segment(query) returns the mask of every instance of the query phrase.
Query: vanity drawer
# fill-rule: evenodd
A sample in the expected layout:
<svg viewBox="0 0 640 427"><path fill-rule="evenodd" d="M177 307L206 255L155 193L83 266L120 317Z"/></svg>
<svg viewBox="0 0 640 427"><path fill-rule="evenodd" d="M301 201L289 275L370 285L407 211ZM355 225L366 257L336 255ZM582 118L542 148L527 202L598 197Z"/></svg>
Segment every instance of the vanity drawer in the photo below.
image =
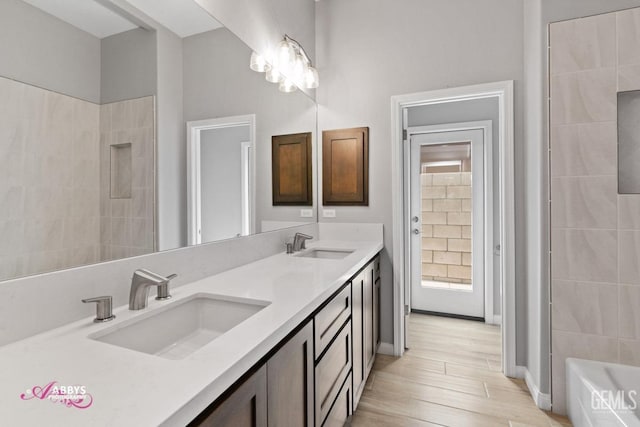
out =
<svg viewBox="0 0 640 427"><path fill-rule="evenodd" d="M341 389L322 427L343 427L351 414L351 410L352 404L351 405L352 395L351 376L348 376Z"/></svg>
<svg viewBox="0 0 640 427"><path fill-rule="evenodd" d="M326 418L347 377L349 376L352 367L351 352L351 323L349 320L341 330L317 364L315 370L315 379L316 425L320 426Z"/></svg>
<svg viewBox="0 0 640 427"><path fill-rule="evenodd" d="M351 282L343 290L330 300L330 302L317 313L314 318L314 328L315 358L318 359L328 345L335 336L351 314Z"/></svg>

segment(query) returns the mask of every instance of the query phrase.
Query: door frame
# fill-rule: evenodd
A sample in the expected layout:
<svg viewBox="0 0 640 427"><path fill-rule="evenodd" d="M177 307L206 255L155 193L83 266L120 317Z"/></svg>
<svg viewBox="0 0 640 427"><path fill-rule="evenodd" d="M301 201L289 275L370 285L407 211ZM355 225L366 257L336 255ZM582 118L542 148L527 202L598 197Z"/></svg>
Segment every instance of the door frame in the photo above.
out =
<svg viewBox="0 0 640 427"><path fill-rule="evenodd" d="M250 140L241 143L241 186L243 193L241 198L243 215L242 222L242 234L247 235L255 233L255 204L256 200L255 187L255 155L250 155L250 150L255 147L255 114L251 114L193 121L188 121L186 125L187 135L187 210L188 226L187 233L189 245L201 244L201 237L198 233L201 221L201 199L200 164L201 132L208 130L245 126L249 126L249 132Z"/></svg>
<svg viewBox="0 0 640 427"><path fill-rule="evenodd" d="M499 105L499 122L500 202L501 227L500 234L501 255L500 260L500 281L502 300L502 368L505 375L511 377L517 377L516 366L515 266L515 185L514 162L514 81L504 81L394 96L391 99L392 182L393 234L393 264L394 356L403 356L405 345L405 311L407 306L405 301L406 251L404 234L406 215L404 209L403 181L405 173L403 165L404 160L403 145L403 109L408 107L496 97Z"/></svg>
<svg viewBox="0 0 640 427"><path fill-rule="evenodd" d="M493 183L492 130L493 124L491 120L481 121L409 127L407 133L407 137L403 144L404 149L410 151L410 141L412 135L477 130L483 131L483 149L484 211L483 215L484 237L484 270L483 274L484 286L484 311L485 323L492 324L497 324L494 313L494 303L493 298L494 288L493 284L494 276L493 265L494 241L485 237L493 235ZM410 212L409 186L404 185L404 206L405 212ZM411 295L411 280L407 280L405 284L405 295ZM409 242L407 242L407 260L410 268L411 255ZM410 173L409 164L402 165L408 177ZM404 155L405 162L409 156ZM408 268L409 277L411 273ZM409 299L410 308L411 300Z"/></svg>

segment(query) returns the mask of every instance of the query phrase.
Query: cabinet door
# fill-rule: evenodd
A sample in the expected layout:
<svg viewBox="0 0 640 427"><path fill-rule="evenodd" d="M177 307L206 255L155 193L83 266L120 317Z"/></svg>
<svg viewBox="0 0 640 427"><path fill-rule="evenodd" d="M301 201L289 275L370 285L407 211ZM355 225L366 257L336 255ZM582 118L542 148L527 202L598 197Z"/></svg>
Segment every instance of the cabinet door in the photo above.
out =
<svg viewBox="0 0 640 427"><path fill-rule="evenodd" d="M374 282L373 305L373 327L374 349L374 353L376 352L380 342L380 283L381 283L379 278Z"/></svg>
<svg viewBox="0 0 640 427"><path fill-rule="evenodd" d="M296 427L310 427L314 425L313 387L314 383L313 346L313 330L312 323L310 322L292 338L267 362L268 394L268 414L269 426Z"/></svg>
<svg viewBox="0 0 640 427"><path fill-rule="evenodd" d="M356 394L355 404L357 404L364 376L363 332L363 297L362 292L363 286L363 273L361 273L352 280L352 293L353 291L352 304L353 348L353 388Z"/></svg>
<svg viewBox="0 0 640 427"><path fill-rule="evenodd" d="M267 376L266 367L263 365L259 370L250 377L208 415L200 416L190 424L190 426L241 427L267 427Z"/></svg>
<svg viewBox="0 0 640 427"><path fill-rule="evenodd" d="M364 269L363 292L363 345L365 374L364 377L365 381L368 373L372 366L374 354L374 335L373 328L374 320L373 299L374 287L373 274L374 272L373 263L371 263Z"/></svg>

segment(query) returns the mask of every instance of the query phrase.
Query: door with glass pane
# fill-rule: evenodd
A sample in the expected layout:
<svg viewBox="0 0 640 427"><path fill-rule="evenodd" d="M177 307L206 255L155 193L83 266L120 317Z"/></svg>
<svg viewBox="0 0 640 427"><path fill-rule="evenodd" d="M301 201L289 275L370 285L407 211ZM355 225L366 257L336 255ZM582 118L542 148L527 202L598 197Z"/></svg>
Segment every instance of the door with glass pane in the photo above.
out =
<svg viewBox="0 0 640 427"><path fill-rule="evenodd" d="M480 129L471 130L414 134L410 138L410 201L411 271L411 310L447 314L479 318L484 318L484 165L484 132Z"/></svg>

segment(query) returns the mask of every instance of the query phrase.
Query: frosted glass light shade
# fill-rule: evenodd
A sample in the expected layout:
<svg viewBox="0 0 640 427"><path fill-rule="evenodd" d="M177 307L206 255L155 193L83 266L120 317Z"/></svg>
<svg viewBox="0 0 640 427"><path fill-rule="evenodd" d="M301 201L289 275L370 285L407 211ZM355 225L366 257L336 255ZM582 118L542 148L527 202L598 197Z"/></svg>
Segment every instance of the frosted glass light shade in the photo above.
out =
<svg viewBox="0 0 640 427"><path fill-rule="evenodd" d="M279 45L277 51L277 61L278 67L282 74L290 75L296 59L296 52L294 48L288 40L282 40Z"/></svg>
<svg viewBox="0 0 640 427"><path fill-rule="evenodd" d="M264 72L268 71L271 67L263 56L255 52L252 52L250 62L250 67L253 71L260 72Z"/></svg>
<svg viewBox="0 0 640 427"><path fill-rule="evenodd" d="M315 68L311 67L308 67L305 78L305 87L309 89L313 89L318 88L319 84L319 77L318 72Z"/></svg>
<svg viewBox="0 0 640 427"><path fill-rule="evenodd" d="M270 69L266 71L265 78L268 82L275 83L279 83L284 80L282 74L279 69L275 67L271 67Z"/></svg>
<svg viewBox="0 0 640 427"><path fill-rule="evenodd" d="M305 86L305 77L308 70L308 66L302 55L298 54L292 70L291 78L297 86L301 87L301 88Z"/></svg>
<svg viewBox="0 0 640 427"><path fill-rule="evenodd" d="M282 92L289 93L294 92L297 90L297 86L295 85L294 81L288 78L285 78L279 85L279 90Z"/></svg>

